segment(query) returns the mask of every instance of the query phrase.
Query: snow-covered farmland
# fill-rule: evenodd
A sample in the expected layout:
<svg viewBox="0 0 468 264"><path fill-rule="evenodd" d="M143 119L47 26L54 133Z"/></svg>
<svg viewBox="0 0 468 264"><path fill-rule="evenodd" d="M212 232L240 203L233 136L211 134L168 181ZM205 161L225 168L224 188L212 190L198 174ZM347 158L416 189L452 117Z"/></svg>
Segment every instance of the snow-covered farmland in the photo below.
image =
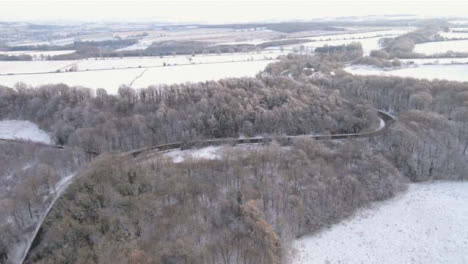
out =
<svg viewBox="0 0 468 264"><path fill-rule="evenodd" d="M42 130L35 124L29 121L15 120L2 120L0 123L0 139L18 139L39 142L47 144L51 144L52 142L51 138L48 133Z"/></svg>
<svg viewBox="0 0 468 264"><path fill-rule="evenodd" d="M411 30L409 29L396 29L392 30L384 30L374 31L355 33L340 34L309 37L308 37L304 39L308 39L312 41L321 41L342 40L347 40L351 39L358 40L367 38L380 37L395 36L402 35L407 33Z"/></svg>
<svg viewBox="0 0 468 264"><path fill-rule="evenodd" d="M56 83L63 83L72 86L82 86L92 88L105 88L109 94L116 94L120 85L130 85L135 88L145 88L150 85L167 84L213 80L230 77L252 77L265 68L267 64L275 60L265 60L263 61L254 61L232 62L209 64L200 64L150 68L117 69L111 70L69 72L41 74L11 75L4 75L0 76L0 85L12 87L18 82L22 82L27 85L34 86Z"/></svg>
<svg viewBox="0 0 468 264"><path fill-rule="evenodd" d="M349 39L329 40L317 41L290 46L291 47L297 47L304 46L308 51L312 51L316 48L326 46L324 45L334 46L350 44L350 43L357 42L361 43L363 50L364 55L369 55L372 50L376 50L381 48L379 44L379 39L380 41L381 37L371 37L373 38L355 39Z"/></svg>
<svg viewBox="0 0 468 264"><path fill-rule="evenodd" d="M468 205L468 182L435 182L429 183L411 184L407 192L391 200L374 204L369 208L358 211L353 217L317 234L297 240L293 243L294 252L292 258L292 264L337 263L433 263L468 263Z"/></svg>
<svg viewBox="0 0 468 264"><path fill-rule="evenodd" d="M256 39L271 39L280 36L280 33L265 29L249 30L248 29L242 30L236 30L228 28L216 28L211 29L205 28L195 28L191 29L162 31L145 31L150 34L139 40L139 42L131 46L120 49L120 51L127 50L138 50L145 49L155 42L172 40L183 41L200 41L212 43L224 44L228 43L235 44L239 44L245 41L248 41Z"/></svg>
<svg viewBox="0 0 468 264"><path fill-rule="evenodd" d="M359 65L355 65L343 68L344 70L352 74L357 75L369 75L386 76L409 77L420 79L424 79L433 80L437 79L444 80L457 81L464 82L468 81L468 75L466 74L468 70L468 65L464 64L462 65L424 65L416 67L411 67L392 70L384 70L377 68L367 66Z"/></svg>
<svg viewBox="0 0 468 264"><path fill-rule="evenodd" d="M117 58L95 59L79 60L77 64L79 70L106 69L114 68L118 69L130 67L145 67L169 65L191 64L206 63L224 62L247 61L252 60L275 59L280 55L286 54L277 50L272 50L268 52L259 52L227 54L213 55L215 54L199 55L194 56L186 55L155 57L137 57Z"/></svg>
<svg viewBox="0 0 468 264"><path fill-rule="evenodd" d="M76 41L102 41L115 39L112 33L97 33L95 34L84 35L73 37L69 37L48 41L25 41L11 42L6 44L9 46L13 46L11 47L20 46L31 46L46 45L50 45L63 46L72 44Z"/></svg>
<svg viewBox="0 0 468 264"><path fill-rule="evenodd" d="M203 64L179 66L170 67L150 68L140 78L136 79L132 86L134 88L144 88L151 85L158 84L171 84L189 82L195 82L211 80L215 80L228 77L252 77L265 68L267 64L271 63L273 61L250 61L248 62L234 62L214 64Z"/></svg>
<svg viewBox="0 0 468 264"><path fill-rule="evenodd" d="M441 32L438 34L447 39L468 39L468 32L457 32L456 33L457 29L453 29L456 31L445 32Z"/></svg>
<svg viewBox="0 0 468 264"><path fill-rule="evenodd" d="M287 47L296 48L301 46L305 47L307 51L312 51L318 47L322 47L326 45L334 46L339 45L349 44L353 42L358 42L362 44L364 55L369 55L372 50L380 49L379 40L383 37L392 37L404 34L410 31L410 29L400 29L396 30L388 30L374 31L359 33L354 33L331 35L321 36L307 37L304 39L308 39L312 42L290 45Z"/></svg>
<svg viewBox="0 0 468 264"><path fill-rule="evenodd" d="M74 61L0 61L0 75L16 73L28 73L47 72L51 72L56 71L70 65Z"/></svg>
<svg viewBox="0 0 468 264"><path fill-rule="evenodd" d="M322 47L326 45L331 46L346 45L355 42L361 43L363 50L364 55L369 55L372 50L380 49L381 47L379 43L380 37L373 37L369 38L360 38L338 39L322 40L314 41L298 44L288 45L283 47L294 49L299 49L303 46L306 52L314 52L315 48ZM268 49L277 49L277 47L267 48Z"/></svg>
<svg viewBox="0 0 468 264"><path fill-rule="evenodd" d="M0 76L0 85L12 87L17 83L21 82L31 86L38 86L48 84L64 83L70 86L82 86L92 88L104 88L109 92L107 93L116 94L120 85L129 85L135 77L141 74L145 69L124 69L122 70L87 71L79 72L51 73L43 74L17 75L8 75Z"/></svg>
<svg viewBox="0 0 468 264"><path fill-rule="evenodd" d="M36 60L42 59L42 57L52 56L68 54L75 52L75 50L58 50L54 51L10 51L6 52L4 51L0 51L0 55L11 55L9 56L16 55L29 55L33 57L33 59L38 59Z"/></svg>
<svg viewBox="0 0 468 264"><path fill-rule="evenodd" d="M287 51L283 52L276 49L262 52L237 53L231 54L222 54L218 55L214 54L198 55L194 56L186 55L155 57L137 57L109 58L99 59L95 58L85 59L73 61L69 60L51 61L0 61L0 75L15 73L35 73L54 72L59 70L64 71L75 65L77 70L81 71L101 69L121 69L141 67L148 67L168 65L193 64L205 63L224 62L249 61L254 60L276 59L279 56L287 53Z"/></svg>
<svg viewBox="0 0 468 264"><path fill-rule="evenodd" d="M400 59L400 62L407 64L425 65L434 64L442 65L453 64L468 64L468 58L426 58L422 59Z"/></svg>
<svg viewBox="0 0 468 264"><path fill-rule="evenodd" d="M468 20L452 20L450 21L449 22L456 25L460 25L467 24L468 26Z"/></svg>
<svg viewBox="0 0 468 264"><path fill-rule="evenodd" d="M430 55L448 52L448 51L459 52L468 52L468 40L451 40L453 41L448 41L430 42L418 44L415 45L414 52L423 54Z"/></svg>

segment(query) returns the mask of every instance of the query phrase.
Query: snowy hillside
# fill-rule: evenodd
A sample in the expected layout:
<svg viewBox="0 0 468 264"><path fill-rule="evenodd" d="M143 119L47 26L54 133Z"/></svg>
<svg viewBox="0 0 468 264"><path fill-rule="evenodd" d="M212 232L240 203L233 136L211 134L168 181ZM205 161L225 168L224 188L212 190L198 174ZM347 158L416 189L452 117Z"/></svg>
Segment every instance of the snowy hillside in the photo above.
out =
<svg viewBox="0 0 468 264"><path fill-rule="evenodd" d="M310 237L305 237L295 242L294 247L297 251L293 259L293 264L334 263L463 263L468 263L468 208L468 182L437 182L435 183L412 184L406 193L394 199L384 202L375 204L374 208L366 209L359 212L351 219L336 225L329 229Z"/></svg>

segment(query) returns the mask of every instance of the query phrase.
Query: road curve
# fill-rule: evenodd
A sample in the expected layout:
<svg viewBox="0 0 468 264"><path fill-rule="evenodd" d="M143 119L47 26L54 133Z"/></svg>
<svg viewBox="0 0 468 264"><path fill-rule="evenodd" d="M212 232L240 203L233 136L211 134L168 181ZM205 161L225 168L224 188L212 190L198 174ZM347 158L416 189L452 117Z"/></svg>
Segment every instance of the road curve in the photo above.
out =
<svg viewBox="0 0 468 264"><path fill-rule="evenodd" d="M299 137L305 137L312 138L316 140L339 140L344 139L367 138L378 136L383 134L395 120L394 116L382 110L378 110L377 113L380 119L385 123L375 131L360 133L321 135L304 135L292 136L243 138L242 139L228 138L205 140L185 142L179 142L166 144L150 147L138 149L122 153L121 156L129 156L135 158L142 154L150 151L154 151L158 152L176 149L186 149L202 147L210 145L222 145L229 144L233 145L238 144L244 144L267 143L274 141L278 141L284 144L290 144L295 139ZM41 227L44 221L56 202L64 192L64 191L71 183L74 178L70 177L65 184L61 185L57 192L57 194L40 219L33 234L19 263L24 264L29 252L37 241L38 235L41 231ZM37 144L63 149L63 146L56 146L39 143ZM2 140L5 141L11 141L20 142L19 140Z"/></svg>
<svg viewBox="0 0 468 264"><path fill-rule="evenodd" d="M305 137L312 138L316 140L333 140L359 138L366 138L378 136L384 133L395 120L394 116L382 110L378 110L377 113L379 117L384 123L384 125L375 131L360 133L341 134L319 135L304 135L290 136L268 137L254 137L238 139L239 138L225 138L206 140L183 142L179 142L166 144L144 148L133 150L128 152L122 153L123 156L130 155L136 157L145 152L152 151L163 151L177 149L186 149L202 147L210 145L223 145L227 144L234 145L238 144L267 143L274 141L279 141L280 143L287 144L292 143L293 140L299 137Z"/></svg>

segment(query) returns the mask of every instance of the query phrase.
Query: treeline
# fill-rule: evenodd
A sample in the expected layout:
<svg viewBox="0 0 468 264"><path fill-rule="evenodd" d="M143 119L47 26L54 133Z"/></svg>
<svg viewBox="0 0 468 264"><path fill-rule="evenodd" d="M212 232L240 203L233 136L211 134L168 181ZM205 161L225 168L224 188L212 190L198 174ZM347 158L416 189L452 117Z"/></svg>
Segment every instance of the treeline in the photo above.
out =
<svg viewBox="0 0 468 264"><path fill-rule="evenodd" d="M332 46L334 45L325 45L322 47L316 47L314 51L318 53L326 53L343 52L341 53L350 52L354 52L361 53L362 56L362 45L358 42L352 42L354 43Z"/></svg>
<svg viewBox="0 0 468 264"><path fill-rule="evenodd" d="M354 61L353 60L353 64L364 65L370 65L375 67L384 68L399 67L401 66L401 62L396 58L392 58L390 54L384 50L382 49L380 50L374 50L370 52L370 56L365 56L361 58Z"/></svg>
<svg viewBox="0 0 468 264"><path fill-rule="evenodd" d="M443 40L438 33L440 30L440 28L435 26L431 26L416 30L395 38L386 38L382 39L381 45L383 46L385 51L392 55L392 57L403 58L410 58L414 55L413 51L415 44Z"/></svg>
<svg viewBox="0 0 468 264"><path fill-rule="evenodd" d="M118 95L109 95L102 89L97 89L95 96L89 89L59 85L48 85L32 89L21 87L14 89L0 87L0 118L31 120L55 135L58 144L78 146L92 153L128 150L165 143L205 139L248 136L353 133L372 128L378 121L375 110L365 104L357 104L348 102L335 93L323 92L313 85L295 82L286 77L265 75L264 77L252 78L229 79L189 84L154 87L138 90L121 87Z"/></svg>
<svg viewBox="0 0 468 264"><path fill-rule="evenodd" d="M271 63L266 67L265 72L274 76L281 75L287 72L294 78L302 76L301 80L311 73L324 74L324 73L329 74L335 70L342 68L345 64L362 59L363 52L361 44L356 42L345 45L331 46L326 46L316 49L316 54L312 55L304 54L297 54L291 53L286 56L281 56L279 62Z"/></svg>
<svg viewBox="0 0 468 264"><path fill-rule="evenodd" d="M371 56L365 56L353 62L353 64L362 65L368 65L381 68L386 68L399 67L403 64L397 59L389 60L381 57Z"/></svg>
<svg viewBox="0 0 468 264"><path fill-rule="evenodd" d="M113 54L112 52L117 49L123 48L137 43L138 41L134 39L114 39L116 40L94 41L75 41L71 44L65 45L41 45L23 46L5 47L1 50L10 51L44 51L67 50L75 50L74 53L51 56L49 56L45 59L52 60L72 60L93 57L100 57L109 54ZM26 55L12 56L0 55L0 60L32 60L32 56Z"/></svg>
<svg viewBox="0 0 468 264"><path fill-rule="evenodd" d="M237 263L258 264L285 263L290 242L295 237L318 230L350 215L353 211L374 201L386 199L405 188L406 179L398 173L395 167L379 154L370 150L364 141L349 141L333 144L323 144L306 138L298 139L290 149L283 148L276 144L249 150L226 149L221 160L187 162L176 164L163 155L141 161L114 156L102 157L72 185L58 202L45 222L38 246L31 251L26 263L184 263Z"/></svg>
<svg viewBox="0 0 468 264"><path fill-rule="evenodd" d="M31 55L22 54L20 55L16 55L0 54L0 61L31 61L33 59Z"/></svg>
<svg viewBox="0 0 468 264"><path fill-rule="evenodd" d="M94 41L75 41L73 44L65 46L76 51L74 53L57 55L51 57L50 60L74 60L87 58L94 57L105 57L112 56L109 54L113 54L114 50L122 48L136 44L138 41L134 39L120 39L116 40Z"/></svg>
<svg viewBox="0 0 468 264"><path fill-rule="evenodd" d="M307 39L288 39L284 40L277 40L266 42L256 45L258 47L263 48L261 49L272 47L276 47L280 46L297 44L311 42L311 40Z"/></svg>
<svg viewBox="0 0 468 264"><path fill-rule="evenodd" d="M346 27L402 27L415 26L424 27L432 25L447 25L447 21L442 19L417 19L409 17L408 18L390 19L383 18L381 19L370 19L357 21L351 18L349 20L333 21L327 21L323 22L319 21L307 22L292 22L270 23L258 23L236 24L205 25L196 25L200 28L232 28L240 30L249 30L264 29L264 28L280 32L289 33L293 33L303 31L315 30L330 31L346 31Z"/></svg>
<svg viewBox="0 0 468 264"><path fill-rule="evenodd" d="M256 50L256 45L241 44L243 45L215 45L208 43L197 41L162 41L160 42L155 42L152 44L141 53L144 55L152 56L179 55L195 54L218 53L246 52Z"/></svg>
<svg viewBox="0 0 468 264"><path fill-rule="evenodd" d="M213 45L212 43L208 43L197 41L165 41L155 42L145 49L139 50L135 50L117 51L117 49L123 48L135 44L137 41L133 39L127 40L120 40L93 42L77 42L69 49L76 49L75 53L52 56L50 60L70 60L94 57L122 57L145 56L157 56L180 55L215 54L225 53L246 52L256 51L264 47L260 45L243 44L227 45Z"/></svg>
<svg viewBox="0 0 468 264"><path fill-rule="evenodd" d="M37 45L17 46L8 46L4 45L6 46L2 46L2 51L49 51L64 50L68 50L72 48L71 45Z"/></svg>

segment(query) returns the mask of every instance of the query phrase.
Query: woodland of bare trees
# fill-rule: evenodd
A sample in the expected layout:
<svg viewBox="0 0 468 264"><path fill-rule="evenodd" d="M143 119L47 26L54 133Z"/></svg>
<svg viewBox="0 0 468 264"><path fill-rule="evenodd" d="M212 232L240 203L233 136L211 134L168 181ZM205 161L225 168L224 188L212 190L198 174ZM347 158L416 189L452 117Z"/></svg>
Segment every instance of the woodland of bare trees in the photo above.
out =
<svg viewBox="0 0 468 264"><path fill-rule="evenodd" d="M187 162L176 164L161 154L150 161L129 160L118 156L103 156L68 189L65 195L54 208L43 228L40 244L31 252L28 262L54 263L280 263L284 260L290 240L300 235L315 231L349 215L356 209L373 201L386 199L405 188L406 180L391 163L381 155L369 149L366 140L324 144L305 138L296 141L290 149L281 147L276 143L251 150L226 149L221 160Z"/></svg>
<svg viewBox="0 0 468 264"><path fill-rule="evenodd" d="M0 263L7 263L9 253L15 251L14 246L27 243L24 239L25 235L34 229L38 220L57 192L56 188L61 179L74 173L86 162L85 157L81 151L68 149L62 150L27 143L23 143L0 141L0 247Z"/></svg>
<svg viewBox="0 0 468 264"><path fill-rule="evenodd" d="M32 60L32 56L28 55L8 55L0 54L0 61L30 61Z"/></svg>
<svg viewBox="0 0 468 264"><path fill-rule="evenodd" d="M310 83L325 90L338 91L341 97L353 102L369 102L379 109L386 110L398 116L399 123L391 128L391 132L383 142L382 147L395 162L398 168L413 180L442 179L466 179L468 134L467 133L468 105L468 83L463 83L451 81L431 81L408 78L368 76L353 76L339 69L343 61L334 57L324 57L289 55L280 62L268 66L267 71L275 74L293 68L291 72L296 79L306 83ZM313 74L301 69L306 68L322 74ZM328 75L332 70L335 76Z"/></svg>
<svg viewBox="0 0 468 264"><path fill-rule="evenodd" d="M31 89L20 87L16 89L0 88L0 118L25 119L35 122L48 131L52 131L56 138L58 144L76 146L93 153L129 150L159 144L190 140L247 136L320 134L339 133L353 133L368 129L378 121L375 111L368 105L351 103L332 93L321 92L315 85L298 83L282 76L266 76L256 78L228 79L200 83L147 88L137 91L131 88L121 87L117 96L109 95L102 89L98 89L95 95L87 88L71 88L64 85L52 85Z"/></svg>
<svg viewBox="0 0 468 264"><path fill-rule="evenodd" d="M377 122L374 107L395 114L398 120L380 137L366 139L319 142L305 138L296 139L290 147L274 143L247 150L226 147L220 160L187 160L178 164L162 154L133 158L116 154L101 154L86 171L81 171L75 181L59 200L46 220L38 239L27 259L27 263L161 263L166 264L211 263L287 263L289 242L299 236L313 232L351 215L355 210L375 201L387 199L406 188L408 182L432 180L467 180L468 134L468 83L441 81L426 81L407 78L350 75L341 70L344 65L362 58L362 49L346 46L319 51L316 55L287 55L255 78L226 79L215 82L156 87L138 90L122 87L115 97L100 89L95 94L88 89L54 85L30 89L18 85L16 89L0 88L0 118L28 119L53 132L59 144L97 153L126 150L169 142L213 138L264 135L356 132L364 131ZM0 250L6 244L0 241Z"/></svg>

